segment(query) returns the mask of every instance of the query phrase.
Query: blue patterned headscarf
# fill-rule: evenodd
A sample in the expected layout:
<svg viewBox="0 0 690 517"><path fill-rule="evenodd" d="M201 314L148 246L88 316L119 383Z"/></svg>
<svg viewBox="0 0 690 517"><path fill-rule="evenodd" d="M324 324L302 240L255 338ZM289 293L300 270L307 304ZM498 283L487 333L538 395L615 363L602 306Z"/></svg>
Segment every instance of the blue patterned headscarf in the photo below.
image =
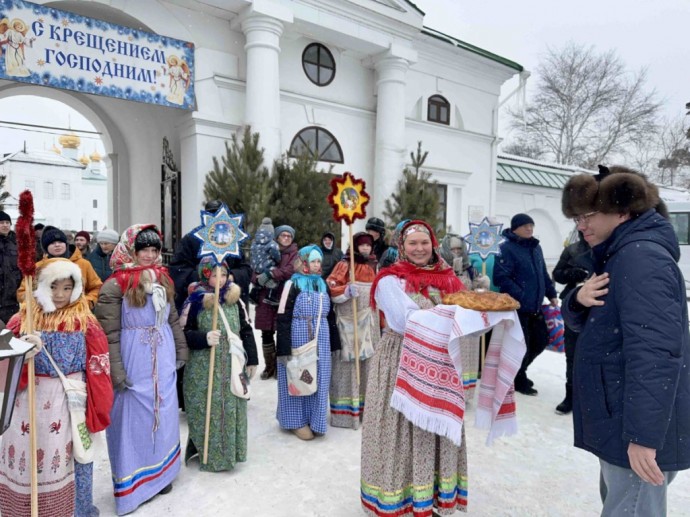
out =
<svg viewBox="0 0 690 517"><path fill-rule="evenodd" d="M323 260L323 254L321 250L318 246L312 244L304 247L299 250L298 255L301 262L300 267L296 267L296 271L291 278L292 282L302 291L312 292L316 291L325 293L328 290L326 284L320 274L311 274L309 271L309 263L315 260Z"/></svg>

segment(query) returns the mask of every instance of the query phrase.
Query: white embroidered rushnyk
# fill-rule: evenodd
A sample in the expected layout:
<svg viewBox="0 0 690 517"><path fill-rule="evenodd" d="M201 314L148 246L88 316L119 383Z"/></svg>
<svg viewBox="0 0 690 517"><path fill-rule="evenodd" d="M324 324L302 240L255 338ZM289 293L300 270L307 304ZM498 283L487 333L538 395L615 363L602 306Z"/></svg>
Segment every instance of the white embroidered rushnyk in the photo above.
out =
<svg viewBox="0 0 690 517"><path fill-rule="evenodd" d="M409 315L405 330L405 340L421 342L430 346L440 359L445 353L450 358L459 378L462 379L461 338L474 335L480 335L493 328L492 338L488 348L480 385L475 422L476 427L489 430L486 445L491 445L496 437L515 435L518 429L516 415L513 382L526 351L524 336L516 311L479 312L452 305L439 305L431 309L414 311ZM416 426L428 431L448 438L457 445L461 446L464 409L464 398L462 392L462 382L459 382L459 396L447 397L442 394L433 380L420 378L415 381L417 387L424 395L441 398L443 402L457 405L450 410L438 409L445 404L430 405L410 396L410 392L399 388L397 382L390 404ZM398 380L406 372L401 372L402 360L398 372ZM406 382L411 382L408 374Z"/></svg>

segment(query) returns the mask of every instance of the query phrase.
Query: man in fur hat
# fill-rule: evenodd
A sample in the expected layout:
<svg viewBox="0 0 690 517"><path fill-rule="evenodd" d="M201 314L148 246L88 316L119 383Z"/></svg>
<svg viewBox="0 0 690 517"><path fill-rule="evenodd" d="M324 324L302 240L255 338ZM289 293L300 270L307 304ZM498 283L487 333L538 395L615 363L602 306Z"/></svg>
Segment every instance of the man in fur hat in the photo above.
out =
<svg viewBox="0 0 690 517"><path fill-rule="evenodd" d="M594 254L594 274L581 285L572 290L564 300L563 312L566 323L580 334L575 350L573 415L575 446L591 452L600 459L600 488L603 505L602 515L666 516L666 490L678 471L690 468L690 342L685 283L677 264L680 254L678 242L657 188L642 175L626 167L601 167L598 176L584 174L573 176L565 186L562 201L563 214L574 219Z"/></svg>

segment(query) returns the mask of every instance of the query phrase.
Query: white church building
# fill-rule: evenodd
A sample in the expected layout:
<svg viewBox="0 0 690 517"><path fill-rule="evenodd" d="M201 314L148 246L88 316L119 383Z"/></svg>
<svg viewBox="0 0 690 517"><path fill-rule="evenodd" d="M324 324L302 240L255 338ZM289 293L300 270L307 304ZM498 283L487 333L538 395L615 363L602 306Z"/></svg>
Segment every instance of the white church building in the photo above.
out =
<svg viewBox="0 0 690 517"><path fill-rule="evenodd" d="M379 216L419 140L429 154L424 167L440 185L447 223L455 233L468 233L469 221L489 215L506 224L519 211L531 213L537 222L536 234L545 242L547 259L556 260L571 226L560 214L560 186L516 182L502 172L504 159L498 157L498 105L511 94L500 89L511 78L528 75L518 63L492 53L424 25L424 12L407 0L155 0L37 1L38 6L77 13L64 21L71 27L84 17L131 28L130 43L141 31L185 41L189 71L169 56L157 73L170 76L151 86L148 102L129 101L130 93L117 93L118 98L97 93L106 74L83 76L96 82L66 88L45 78L42 85L30 84L26 78L0 80L0 98L29 94L53 98L74 107L90 121L102 135L106 153L102 158L108 183L108 226L121 230L136 222L161 222L165 210L163 197L165 178L179 180L178 233L197 226L206 173L212 169L212 157L225 155L225 141L247 124L260 133L267 166L284 153L298 153L307 145L317 154L323 168L333 164L335 173L348 171L365 180L372 199L367 214ZM36 37L50 35L60 43L46 50L46 58L93 71L93 60L78 53L95 48L138 55L144 51L122 42L109 46L92 33L70 39L61 27L48 32L47 21L30 24ZM181 87L187 97L156 96L161 89ZM170 142L164 161L163 138ZM113 61L111 72L124 74ZM94 216L83 214L84 221L93 221ZM47 66L41 57L37 69Z"/></svg>
<svg viewBox="0 0 690 517"><path fill-rule="evenodd" d="M99 152L95 151L89 156L85 154L79 155L81 140L77 135L72 133L59 136L60 147L53 145L52 150L39 150L23 149L0 158L0 175L5 176L5 190L10 193L10 197L5 203L5 209L15 223L18 216L18 199L21 192L29 189L33 196L35 212L34 217L35 222L58 227L67 230L85 230L91 232L102 229L108 225L108 183Z"/></svg>

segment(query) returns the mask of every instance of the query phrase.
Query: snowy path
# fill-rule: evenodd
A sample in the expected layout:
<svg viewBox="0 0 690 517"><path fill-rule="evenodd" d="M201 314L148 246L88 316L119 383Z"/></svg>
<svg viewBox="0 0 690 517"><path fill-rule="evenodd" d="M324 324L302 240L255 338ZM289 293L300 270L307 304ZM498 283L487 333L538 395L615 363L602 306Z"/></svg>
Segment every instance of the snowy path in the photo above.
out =
<svg viewBox="0 0 690 517"><path fill-rule="evenodd" d="M221 515L236 517L345 517L362 515L359 502L360 431L330 428L326 436L306 443L279 429L275 420L276 382L256 380L253 385L254 395L249 404L249 442L248 463L240 464L233 472L214 474L199 472L196 460L182 469L170 495L157 497L134 513L145 517L201 517ZM470 411L467 436L469 464L469 515L499 517L504 516L527 517L554 516L573 517L598 515L601 508L598 495L598 460L593 456L572 446L572 422L570 417L555 415L554 408L562 400L566 358L561 354L546 352L531 366L530 375L539 391L539 397L518 396L519 435L508 439L499 439L491 449L484 445L486 433L472 427L473 415ZM94 473L94 497L103 517L115 515L107 454L103 451L99 456ZM690 474L681 472L669 489L669 516L690 516ZM186 441L187 430L183 415L182 444Z"/></svg>

